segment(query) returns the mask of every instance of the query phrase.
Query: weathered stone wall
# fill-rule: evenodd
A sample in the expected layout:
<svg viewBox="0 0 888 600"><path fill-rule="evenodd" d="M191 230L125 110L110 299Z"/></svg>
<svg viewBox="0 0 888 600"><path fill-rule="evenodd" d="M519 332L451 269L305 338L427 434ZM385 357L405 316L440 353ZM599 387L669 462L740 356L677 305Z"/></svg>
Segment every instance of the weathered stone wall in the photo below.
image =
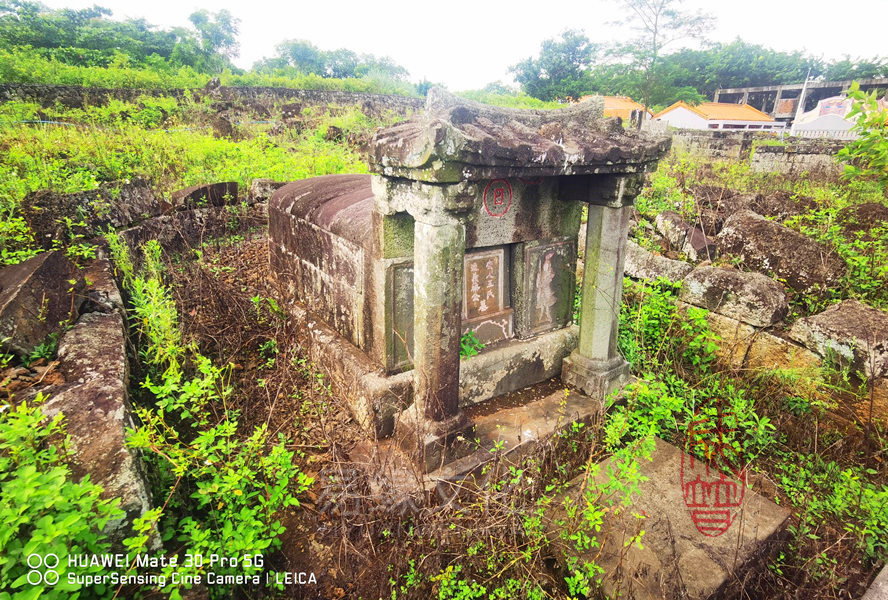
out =
<svg viewBox="0 0 888 600"><path fill-rule="evenodd" d="M201 88L190 90L196 100L208 95L227 101L279 101L298 102L308 105L360 105L368 112L378 112L388 110L401 114L421 108L426 100L422 98L402 96L325 90L307 90L267 87L221 87L211 92ZM0 101L20 100L37 102L44 106L50 106L57 102L70 107L82 107L87 104L102 104L111 99L131 101L142 95L183 97L186 90L178 89L91 88L76 86L27 84L6 83L0 85Z"/></svg>
<svg viewBox="0 0 888 600"><path fill-rule="evenodd" d="M791 174L800 174L804 172L820 174L826 176L834 176L842 173L842 166L834 159L839 150L847 144L846 140L794 139L785 145L757 145L750 157L750 166L753 171L764 172L777 172Z"/></svg>
<svg viewBox="0 0 888 600"><path fill-rule="evenodd" d="M847 140L833 140L787 137L775 144L778 140L773 133L766 133L750 131L714 131L678 130L673 135L673 146L681 150L713 159L728 159L749 161L752 170L762 172L777 172L790 174L813 173L829 176L840 174L841 168L835 160L835 156L841 148L847 144Z"/></svg>

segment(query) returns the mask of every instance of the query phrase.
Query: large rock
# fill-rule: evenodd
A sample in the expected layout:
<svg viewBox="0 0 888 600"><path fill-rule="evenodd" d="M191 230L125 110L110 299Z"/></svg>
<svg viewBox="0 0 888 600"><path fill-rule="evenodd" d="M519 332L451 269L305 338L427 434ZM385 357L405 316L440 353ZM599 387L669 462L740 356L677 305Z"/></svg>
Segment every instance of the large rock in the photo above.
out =
<svg viewBox="0 0 888 600"><path fill-rule="evenodd" d="M859 236L866 241L871 241L874 237L871 232L873 229L880 228L888 229L888 206L877 203L867 203L846 207L840 210L837 215L837 220L842 227L843 232L848 238L853 239Z"/></svg>
<svg viewBox="0 0 888 600"><path fill-rule="evenodd" d="M685 277L680 296L683 301L741 321L757 327L767 327L779 322L787 313L788 307L782 286L775 281L761 274L711 267L699 267Z"/></svg>
<svg viewBox="0 0 888 600"><path fill-rule="evenodd" d="M626 244L625 264L624 268L627 275L636 279L644 279L655 280L661 276L671 281L678 281L682 279L693 270L693 265L683 261L669 259L663 256L653 254L629 239Z"/></svg>
<svg viewBox="0 0 888 600"><path fill-rule="evenodd" d="M820 357L806 348L787 340L764 331L759 331L753 340L746 357L746 365L750 368L772 370L797 370L812 371L820 367L821 361Z"/></svg>
<svg viewBox="0 0 888 600"><path fill-rule="evenodd" d="M238 199L238 184L232 181L192 186L172 193L172 203L174 207L189 209L212 206L217 207L236 204Z"/></svg>
<svg viewBox="0 0 888 600"><path fill-rule="evenodd" d="M673 211L662 211L655 219L656 228L669 242L672 247L686 254L691 261L713 260L717 255L717 249L715 241L707 237L703 230L698 227L687 224L679 214Z"/></svg>
<svg viewBox="0 0 888 600"><path fill-rule="evenodd" d="M888 371L888 313L866 305L856 300L846 300L816 315L798 320L789 331L789 336L824 357L837 358L851 365L854 370L863 373L867 378L884 376Z"/></svg>
<svg viewBox="0 0 888 600"><path fill-rule="evenodd" d="M125 185L105 184L96 189L70 194L60 194L49 191L39 191L28 195L22 202L22 213L35 235L35 241L43 248L50 249L55 241L69 240L72 234L94 237L104 229L126 227L161 213L164 205L156 198L151 187L145 182L135 181Z"/></svg>
<svg viewBox="0 0 888 600"><path fill-rule="evenodd" d="M738 320L710 311L706 315L706 320L710 330L717 338L717 348L714 353L721 363L733 369L739 369L743 367L749 349L756 336L756 329L749 325ZM690 305L680 301L676 304L683 310L687 310Z"/></svg>
<svg viewBox="0 0 888 600"><path fill-rule="evenodd" d="M803 293L822 294L837 284L846 271L845 263L832 249L788 228L767 219L749 210L744 210L733 215L726 222L717 239L720 252L738 257L746 267L767 274L773 274L792 289Z"/></svg>
<svg viewBox="0 0 888 600"><path fill-rule="evenodd" d="M716 233L720 230L725 220L735 213L742 210L750 210L764 216L773 217L781 221L790 216L802 214L815 207L816 203L809 197L795 195L786 191L778 191L767 194L743 192L718 186L702 185L691 189L694 198L702 213L706 231Z"/></svg>
<svg viewBox="0 0 888 600"><path fill-rule="evenodd" d="M288 183L286 182L281 182L270 179L262 178L252 179L248 195L248 203L267 202L274 192Z"/></svg>
<svg viewBox="0 0 888 600"><path fill-rule="evenodd" d="M76 318L83 299L84 280L77 267L60 251L44 252L19 264L6 267L0 270L0 347L21 355L28 355L52 333L58 333L67 323Z"/></svg>
<svg viewBox="0 0 888 600"><path fill-rule="evenodd" d="M67 384L46 390L49 396L44 411L51 416L63 412L74 451L72 469L77 477L89 474L92 482L102 486L104 498L121 498L120 508L127 514L125 518L108 525L106 529L114 540L119 541L128 534L125 524L150 508L149 494L141 471L138 457L125 445L126 428L134 427L127 396L128 370L124 324L119 312L85 314L61 339L58 355Z"/></svg>

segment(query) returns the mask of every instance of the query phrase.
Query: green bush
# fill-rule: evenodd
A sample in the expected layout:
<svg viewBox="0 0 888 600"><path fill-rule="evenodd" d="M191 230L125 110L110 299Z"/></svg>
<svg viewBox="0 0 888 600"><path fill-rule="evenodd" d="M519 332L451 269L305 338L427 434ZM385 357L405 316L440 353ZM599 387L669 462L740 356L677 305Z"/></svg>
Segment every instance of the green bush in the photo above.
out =
<svg viewBox="0 0 888 600"><path fill-rule="evenodd" d="M0 519L4 526L0 529L0 598L20 600L37 598L66 599L105 597L105 588L85 588L67 581L67 556L79 554L99 554L109 551L110 545L103 530L111 520L122 517L122 512L115 506L120 502L100 499L101 487L91 483L87 475L79 482L74 482L68 463L67 441L62 414L49 418L44 415L42 407L43 397L39 394L35 401L6 406L0 417ZM60 576L57 585L31 585L27 580L29 569L27 559L32 553L45 557L52 553L60 559L54 571Z"/></svg>

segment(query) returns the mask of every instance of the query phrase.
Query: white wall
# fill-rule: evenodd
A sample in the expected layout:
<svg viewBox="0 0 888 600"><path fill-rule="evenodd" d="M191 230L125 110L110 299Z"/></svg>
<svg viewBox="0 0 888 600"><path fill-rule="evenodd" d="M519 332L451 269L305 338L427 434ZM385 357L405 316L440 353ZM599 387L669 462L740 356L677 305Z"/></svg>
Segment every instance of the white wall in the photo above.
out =
<svg viewBox="0 0 888 600"><path fill-rule="evenodd" d="M656 121L664 121L672 127L690 129L708 129L708 123L706 119L682 106L679 106L657 118Z"/></svg>

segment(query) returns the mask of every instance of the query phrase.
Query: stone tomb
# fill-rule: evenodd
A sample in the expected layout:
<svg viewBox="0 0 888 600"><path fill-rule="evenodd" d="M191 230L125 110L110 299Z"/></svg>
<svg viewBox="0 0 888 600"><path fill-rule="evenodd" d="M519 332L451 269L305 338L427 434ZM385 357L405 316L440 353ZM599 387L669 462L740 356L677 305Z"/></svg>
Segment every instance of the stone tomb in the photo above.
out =
<svg viewBox="0 0 888 600"><path fill-rule="evenodd" d="M371 149L374 175L325 176L292 183L274 192L269 205L270 264L289 303L304 320L306 336L340 358L329 369L338 392L347 398L357 419L379 437L397 430L403 446L418 449L421 464L430 469L450 458L441 453L450 441L473 427L460 408L557 376L597 401L627 378L629 367L616 350L617 318L621 297L624 251L632 202L648 172L668 149L670 141L623 129L618 119L603 119L600 98L556 111L521 110L484 106L432 89L424 112L408 121L376 132ZM588 207L581 327L572 326L578 234L584 205ZM477 357L460 361L460 337L471 329L486 346Z"/></svg>

